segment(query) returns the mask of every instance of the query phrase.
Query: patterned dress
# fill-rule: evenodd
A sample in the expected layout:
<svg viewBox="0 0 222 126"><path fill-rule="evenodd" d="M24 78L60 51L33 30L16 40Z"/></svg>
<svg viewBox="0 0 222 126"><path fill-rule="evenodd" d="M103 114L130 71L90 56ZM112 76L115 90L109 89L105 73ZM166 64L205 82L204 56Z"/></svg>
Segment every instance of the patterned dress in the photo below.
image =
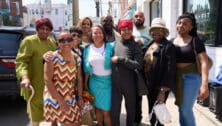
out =
<svg viewBox="0 0 222 126"><path fill-rule="evenodd" d="M67 104L70 105L70 111L67 113L62 112L60 108L60 106L57 100L52 98L51 94L48 91L47 87L45 85L44 96L44 114L45 120L49 122L53 122L55 120L58 122L66 124L75 122L76 121L81 121L81 111L77 104L76 98L75 95L74 83L77 78L77 67L75 67L81 65L81 61L80 57L73 53L73 57L74 57L77 64L78 65L70 65L70 63L66 63L63 59L61 55L57 51L57 53L53 60L54 67L53 76L53 83L58 93L63 96Z"/></svg>

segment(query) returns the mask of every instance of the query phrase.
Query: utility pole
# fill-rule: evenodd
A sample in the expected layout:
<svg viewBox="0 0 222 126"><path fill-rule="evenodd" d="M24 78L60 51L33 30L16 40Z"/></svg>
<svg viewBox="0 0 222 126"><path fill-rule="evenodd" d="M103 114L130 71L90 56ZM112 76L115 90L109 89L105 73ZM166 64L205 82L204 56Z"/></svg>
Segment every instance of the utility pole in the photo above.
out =
<svg viewBox="0 0 222 126"><path fill-rule="evenodd" d="M112 6L112 2L110 1L109 0L108 5L109 9L108 7L108 13L109 15L113 15Z"/></svg>
<svg viewBox="0 0 222 126"><path fill-rule="evenodd" d="M73 14L72 12L73 20L73 25L76 25L78 23L79 19L79 0L72 0L72 10Z"/></svg>
<svg viewBox="0 0 222 126"><path fill-rule="evenodd" d="M96 17L100 17L100 1L99 0L95 0L96 8L95 6L96 10Z"/></svg>

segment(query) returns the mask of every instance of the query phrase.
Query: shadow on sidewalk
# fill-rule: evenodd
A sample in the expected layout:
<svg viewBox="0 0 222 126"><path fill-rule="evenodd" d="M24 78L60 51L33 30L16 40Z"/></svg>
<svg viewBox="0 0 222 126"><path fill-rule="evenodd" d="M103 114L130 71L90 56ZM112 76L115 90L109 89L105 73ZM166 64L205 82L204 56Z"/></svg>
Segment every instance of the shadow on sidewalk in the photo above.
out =
<svg viewBox="0 0 222 126"><path fill-rule="evenodd" d="M121 114L120 117L120 126L126 126L126 114ZM142 122L140 125L134 125L137 126L151 126Z"/></svg>

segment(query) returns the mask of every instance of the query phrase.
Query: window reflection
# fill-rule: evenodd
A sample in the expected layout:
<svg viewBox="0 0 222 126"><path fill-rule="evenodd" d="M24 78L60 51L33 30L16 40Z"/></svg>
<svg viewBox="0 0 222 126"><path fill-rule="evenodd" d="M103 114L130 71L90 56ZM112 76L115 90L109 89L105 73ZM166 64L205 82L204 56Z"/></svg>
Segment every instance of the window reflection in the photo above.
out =
<svg viewBox="0 0 222 126"><path fill-rule="evenodd" d="M216 24L216 0L187 0L187 6L186 10L195 14L197 21L198 27L198 31L199 37L203 40L205 44L213 44L215 40Z"/></svg>
<svg viewBox="0 0 222 126"><path fill-rule="evenodd" d="M151 8L151 19L158 17L161 17L162 15L162 0L154 0L156 1L152 1L150 4Z"/></svg>

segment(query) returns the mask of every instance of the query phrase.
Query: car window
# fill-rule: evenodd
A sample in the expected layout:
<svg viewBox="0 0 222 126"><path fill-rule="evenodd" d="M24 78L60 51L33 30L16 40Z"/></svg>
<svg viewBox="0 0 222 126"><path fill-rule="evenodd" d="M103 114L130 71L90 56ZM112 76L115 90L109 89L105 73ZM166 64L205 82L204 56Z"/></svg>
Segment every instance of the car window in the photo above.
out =
<svg viewBox="0 0 222 126"><path fill-rule="evenodd" d="M0 32L0 56L16 56L17 52L17 51L19 47L20 42L23 36L21 33L5 32Z"/></svg>

